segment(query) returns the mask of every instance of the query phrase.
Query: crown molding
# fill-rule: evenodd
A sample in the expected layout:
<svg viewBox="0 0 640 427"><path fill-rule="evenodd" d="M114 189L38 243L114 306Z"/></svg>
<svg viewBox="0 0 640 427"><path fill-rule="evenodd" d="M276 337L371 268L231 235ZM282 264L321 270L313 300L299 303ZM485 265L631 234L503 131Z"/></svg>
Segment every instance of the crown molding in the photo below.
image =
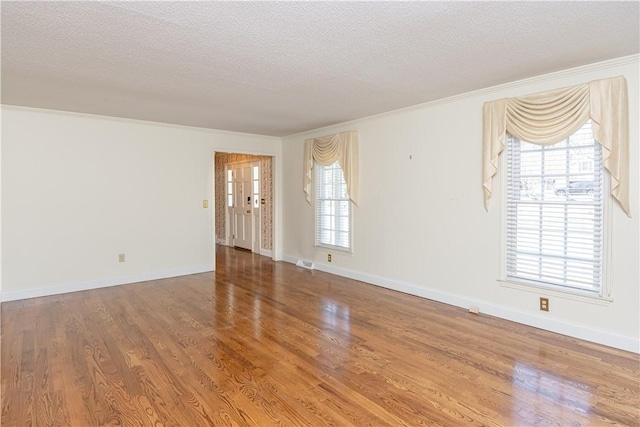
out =
<svg viewBox="0 0 640 427"><path fill-rule="evenodd" d="M170 123L150 121L145 120L103 115L42 108L23 106L8 104L1 104L2 109L18 111L34 112L46 114L50 114L101 120L115 121L117 122L144 125L184 130L222 135L229 135L256 138L261 138L276 141L282 141L281 137L232 131L210 128L182 125Z"/></svg>
<svg viewBox="0 0 640 427"><path fill-rule="evenodd" d="M511 90L530 85L588 73L631 64L638 64L640 61L640 54L627 56L558 71L488 87L443 98L394 110L322 127L289 135L283 137L283 139L294 138L305 136L313 136L319 133L331 132L335 132L343 130L364 122L397 115L413 111L474 97L487 95L501 91Z"/></svg>

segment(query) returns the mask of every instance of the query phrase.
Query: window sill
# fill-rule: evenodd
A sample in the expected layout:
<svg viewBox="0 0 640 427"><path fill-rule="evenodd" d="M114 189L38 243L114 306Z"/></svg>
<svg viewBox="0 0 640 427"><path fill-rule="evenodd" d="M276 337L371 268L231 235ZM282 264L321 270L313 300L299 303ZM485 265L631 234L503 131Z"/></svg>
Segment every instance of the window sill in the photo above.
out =
<svg viewBox="0 0 640 427"><path fill-rule="evenodd" d="M349 254L352 254L353 252L352 248L346 248L338 246L327 245L321 244L315 244L315 247L319 249L323 249L327 250L338 251Z"/></svg>
<svg viewBox="0 0 640 427"><path fill-rule="evenodd" d="M499 279L498 281L502 287L539 294L543 294L565 299L587 303L603 306L608 306L614 300L610 297L602 296L585 291L573 290L567 290L550 286L538 285L532 283L520 282L504 279Z"/></svg>

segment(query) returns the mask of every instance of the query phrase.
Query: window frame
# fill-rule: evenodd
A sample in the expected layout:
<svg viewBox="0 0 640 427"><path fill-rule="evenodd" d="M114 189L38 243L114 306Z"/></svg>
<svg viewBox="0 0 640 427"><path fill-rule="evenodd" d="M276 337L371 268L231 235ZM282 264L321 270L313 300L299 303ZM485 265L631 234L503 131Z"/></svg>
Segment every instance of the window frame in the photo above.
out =
<svg viewBox="0 0 640 427"><path fill-rule="evenodd" d="M314 222L314 247L335 250L348 253L353 253L354 242L353 235L353 202L347 195L346 199L333 199L335 200L348 201L348 208L349 216L348 220L349 224L349 242L350 244L348 248L343 246L322 243L318 232L320 228L319 225L319 214L318 199L319 185L317 177L319 172L319 168L323 168L330 167L336 164L342 170L337 161L328 166L322 166L314 160L313 173L313 200ZM346 184L344 177L344 170L343 173L343 182Z"/></svg>
<svg viewBox="0 0 640 427"><path fill-rule="evenodd" d="M500 157L500 167L503 173L496 176L500 190L500 256L498 281L503 287L537 293L555 296L602 305L606 305L613 301L613 293L611 265L611 253L612 215L611 208L613 204L611 193L606 189L610 188L610 176L603 163L601 163L603 178L602 212L603 216L602 249L602 284L598 292L547 283L507 277L508 237L507 229L508 223L508 148L505 144L505 148ZM507 131L506 138L510 136Z"/></svg>

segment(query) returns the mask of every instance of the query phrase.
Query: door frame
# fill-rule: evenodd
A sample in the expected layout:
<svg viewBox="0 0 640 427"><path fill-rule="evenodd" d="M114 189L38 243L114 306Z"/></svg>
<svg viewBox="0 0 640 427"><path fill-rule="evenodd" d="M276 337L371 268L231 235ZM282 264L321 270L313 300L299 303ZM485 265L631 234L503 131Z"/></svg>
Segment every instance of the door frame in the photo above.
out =
<svg viewBox="0 0 640 427"><path fill-rule="evenodd" d="M215 272L216 256L215 258L216 248L215 223L216 219L215 212L215 202L216 198L215 177L216 173L215 156L216 153L230 154L243 154L255 156L266 156L271 158L272 186L272 222L271 226L272 240L272 247L270 254L266 253L264 255L268 256L275 261L283 261L283 221L282 216L283 208L282 203L283 185L282 174L278 171L282 171L282 153L255 151L213 149L211 152L209 183L211 189L210 194L210 198L213 202L210 212L211 235L211 251L213 262L213 268ZM225 215L225 235L226 245L230 245L228 229L229 231L228 215ZM225 199L225 209L227 204Z"/></svg>

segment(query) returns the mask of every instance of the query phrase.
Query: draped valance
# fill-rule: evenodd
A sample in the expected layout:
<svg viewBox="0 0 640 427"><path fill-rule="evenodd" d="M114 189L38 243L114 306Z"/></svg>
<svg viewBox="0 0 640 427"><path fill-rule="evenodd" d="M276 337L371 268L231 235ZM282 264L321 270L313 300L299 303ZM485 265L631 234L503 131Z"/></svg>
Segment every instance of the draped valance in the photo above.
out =
<svg viewBox="0 0 640 427"><path fill-rule="evenodd" d="M627 83L623 76L599 80L576 86L522 97L502 99L484 103L483 168L483 181L485 206L487 210L492 191L492 178L497 174L499 154L505 149L506 132L522 140L539 145L549 145L562 141L574 133L591 118L594 139L602 146L603 163L611 178L611 194L618 201L625 213L630 216L629 199L629 157Z"/></svg>
<svg viewBox="0 0 640 427"><path fill-rule="evenodd" d="M314 160L324 166L329 166L337 161L342 169L347 189L347 194L354 204L358 204L358 190L359 186L358 177L358 133L355 131L349 131L317 138L312 138L305 140L304 155L304 163L303 188L306 195L307 202L311 203L311 192L312 172Z"/></svg>

